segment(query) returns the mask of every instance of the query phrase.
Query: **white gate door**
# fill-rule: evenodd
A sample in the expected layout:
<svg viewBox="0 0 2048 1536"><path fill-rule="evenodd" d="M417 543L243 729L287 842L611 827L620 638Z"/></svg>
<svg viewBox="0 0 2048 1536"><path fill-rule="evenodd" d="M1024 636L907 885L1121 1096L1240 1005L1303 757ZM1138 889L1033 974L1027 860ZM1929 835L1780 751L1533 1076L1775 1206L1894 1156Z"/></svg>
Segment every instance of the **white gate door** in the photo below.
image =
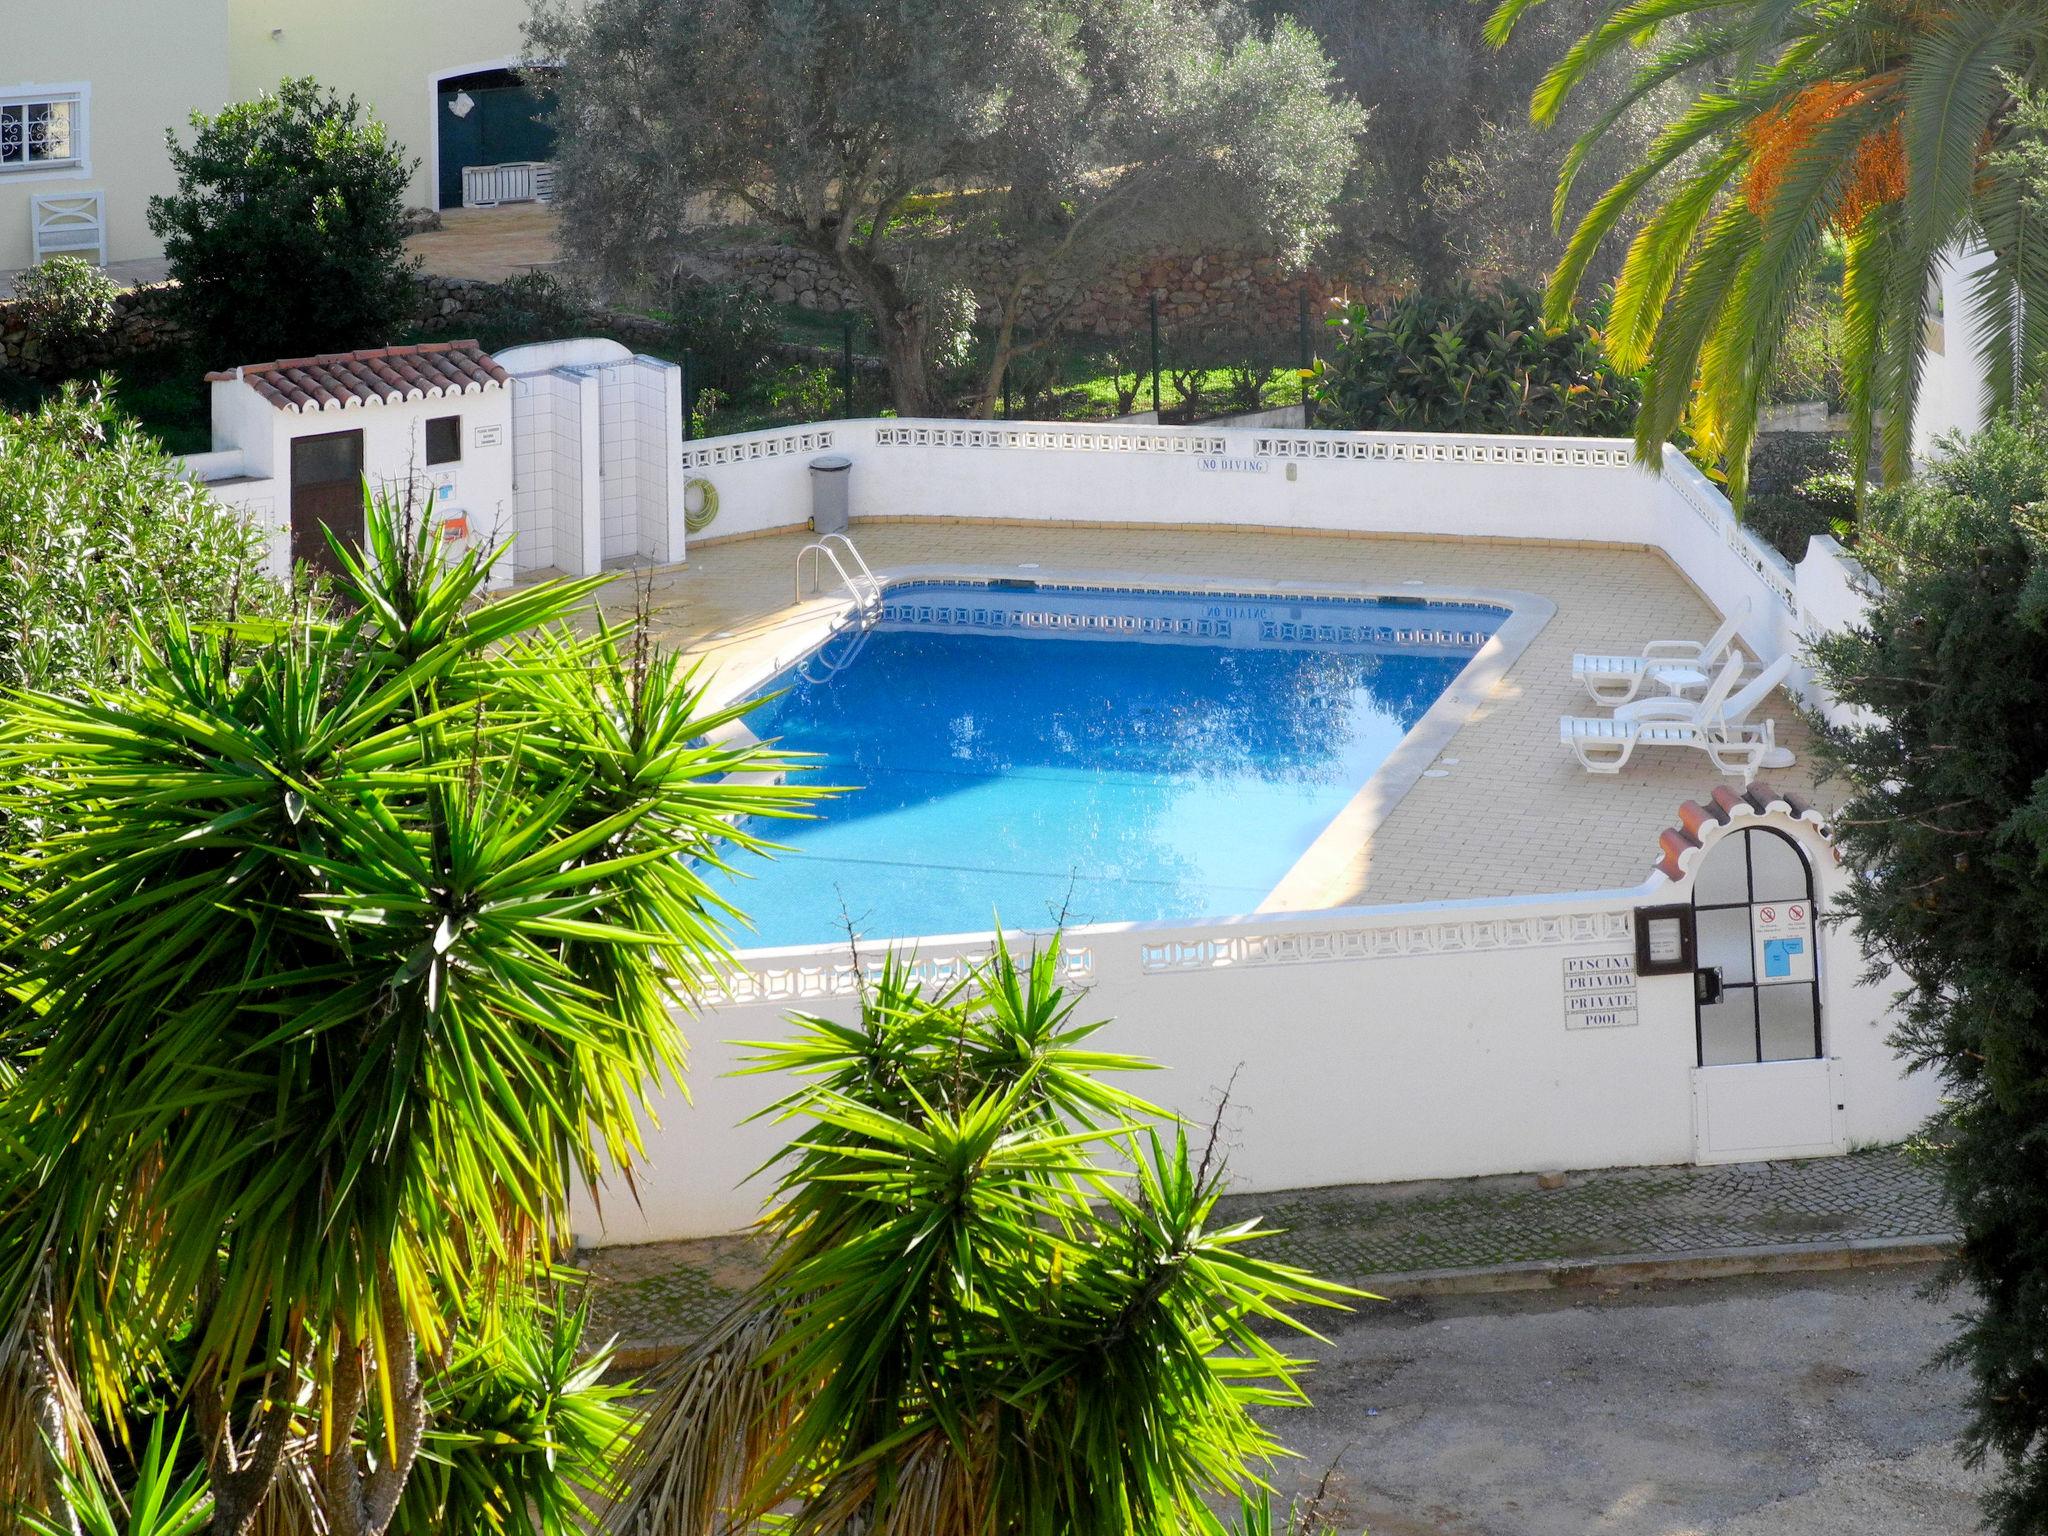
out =
<svg viewBox="0 0 2048 1536"><path fill-rule="evenodd" d="M1770 828L1752 828L1723 837L1710 848L1695 874L1694 903L1700 983L1696 1003L1697 1064L1693 1076L1695 1160L1704 1163L1834 1154L1847 1151L1839 1067L1825 1055L1813 882L1804 855L1793 840Z"/></svg>
<svg viewBox="0 0 2048 1536"><path fill-rule="evenodd" d="M1829 1059L1696 1068L1694 1074L1695 1160L1701 1164L1837 1154L1847 1151L1838 1063Z"/></svg>

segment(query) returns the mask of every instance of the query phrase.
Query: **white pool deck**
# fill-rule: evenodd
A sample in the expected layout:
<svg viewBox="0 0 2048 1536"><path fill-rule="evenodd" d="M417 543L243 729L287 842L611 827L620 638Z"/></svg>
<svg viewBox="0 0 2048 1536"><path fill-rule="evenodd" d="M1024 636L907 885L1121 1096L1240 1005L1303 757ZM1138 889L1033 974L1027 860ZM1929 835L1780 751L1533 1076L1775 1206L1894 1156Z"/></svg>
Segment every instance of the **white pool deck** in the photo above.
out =
<svg viewBox="0 0 2048 1536"><path fill-rule="evenodd" d="M1297 583L1402 591L1404 587L1509 589L1538 595L1556 606L1549 619L1371 834L1295 870L1270 906L1298 910L1623 888L1643 881L1658 853L1657 838L1686 799L1702 799L1723 780L1697 751L1644 751L1618 776L1588 776L1557 742L1558 715L1601 712L1570 677L1574 652L1631 653L1652 639L1704 638L1718 615L1661 552L1607 545L1148 527L861 520L853 535L879 577L935 564L1000 575L1030 564L1047 574L1136 573L1206 585ZM701 657L713 676L750 679L809 648L837 608L830 600L792 601L792 566L808 534L790 532L692 545L688 565L624 574L602 596L607 612L624 618L644 591L661 641ZM1806 730L1791 700L1779 694L1766 710L1799 762L1765 778L1828 807L1833 797L1814 783Z"/></svg>

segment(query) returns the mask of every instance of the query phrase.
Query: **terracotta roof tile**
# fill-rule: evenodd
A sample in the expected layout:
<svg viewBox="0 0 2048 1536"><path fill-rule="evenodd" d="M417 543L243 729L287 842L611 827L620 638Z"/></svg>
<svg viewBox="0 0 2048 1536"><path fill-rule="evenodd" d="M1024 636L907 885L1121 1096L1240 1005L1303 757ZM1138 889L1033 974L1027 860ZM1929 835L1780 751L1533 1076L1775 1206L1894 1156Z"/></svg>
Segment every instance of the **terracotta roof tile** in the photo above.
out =
<svg viewBox="0 0 2048 1536"><path fill-rule="evenodd" d="M507 386L510 377L473 339L381 348L304 358L286 359L206 375L207 382L243 381L276 408L302 413L471 393Z"/></svg>
<svg viewBox="0 0 2048 1536"><path fill-rule="evenodd" d="M1680 806L1677 825L1665 828L1658 836L1660 852L1654 868L1672 882L1681 879L1705 841L1708 827L1723 827L1740 818L1776 813L1813 823L1825 833L1824 817L1798 792L1779 791L1758 780L1743 791L1721 784L1710 793L1707 805L1690 799Z"/></svg>

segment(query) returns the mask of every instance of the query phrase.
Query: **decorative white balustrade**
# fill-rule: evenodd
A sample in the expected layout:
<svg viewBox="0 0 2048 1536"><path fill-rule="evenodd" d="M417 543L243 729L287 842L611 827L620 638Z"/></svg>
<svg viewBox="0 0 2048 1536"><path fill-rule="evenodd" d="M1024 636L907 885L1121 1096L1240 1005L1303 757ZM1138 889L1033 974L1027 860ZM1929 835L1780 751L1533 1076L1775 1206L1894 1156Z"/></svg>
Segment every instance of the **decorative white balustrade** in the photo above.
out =
<svg viewBox="0 0 2048 1536"><path fill-rule="evenodd" d="M1024 426L952 426L922 424L914 425L878 425L873 432L877 447L920 448L983 448L1192 455L1216 455L1225 452L1226 441L1222 436L1178 429L1085 428L1040 424Z"/></svg>
<svg viewBox="0 0 2048 1536"><path fill-rule="evenodd" d="M813 427L798 431L770 430L703 441L703 446L685 445L682 463L686 469L698 469L826 451L834 446L835 434L829 427Z"/></svg>
<svg viewBox="0 0 2048 1536"><path fill-rule="evenodd" d="M854 998L880 981L885 957L880 953L863 957L857 967L842 946L838 953L799 957L784 965L769 958L758 964L730 967L718 974L714 990L702 1000L708 1006L738 1006ZM899 961L912 978L932 992L971 980L976 969L990 960L994 945L985 943L959 953L937 956L918 954ZM1061 950L1061 975L1067 983L1086 987L1095 977L1095 956L1090 946L1069 944Z"/></svg>
<svg viewBox="0 0 2048 1536"><path fill-rule="evenodd" d="M1260 457L1303 460L1325 459L1398 462L1499 464L1522 466L1629 468L1634 462L1632 449L1627 444L1566 439L1550 442L1525 438L1414 434L1321 432L1287 436L1259 436L1252 451Z"/></svg>
<svg viewBox="0 0 2048 1536"><path fill-rule="evenodd" d="M1383 925L1364 919L1324 930L1222 930L1200 937L1181 936L1140 945L1140 970L1148 975L1230 968L1391 959L1632 941L1632 911L1623 909L1517 917L1496 916L1426 924L1398 921Z"/></svg>
<svg viewBox="0 0 2048 1536"><path fill-rule="evenodd" d="M1692 463L1674 450L1666 449L1663 480L1694 513L1719 536L1729 549L1790 614L1798 612L1795 573L1791 564L1739 523L1726 499Z"/></svg>

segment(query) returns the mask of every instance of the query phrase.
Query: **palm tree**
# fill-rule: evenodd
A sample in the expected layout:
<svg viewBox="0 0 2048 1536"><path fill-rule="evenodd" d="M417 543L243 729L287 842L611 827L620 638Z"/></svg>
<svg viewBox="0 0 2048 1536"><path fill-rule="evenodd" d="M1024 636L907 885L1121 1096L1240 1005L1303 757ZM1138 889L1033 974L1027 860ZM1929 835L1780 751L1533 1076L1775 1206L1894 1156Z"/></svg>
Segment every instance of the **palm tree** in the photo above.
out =
<svg viewBox="0 0 2048 1536"><path fill-rule="evenodd" d="M2042 379L2048 340L2048 226L2011 151L2033 131L2015 107L2048 63L2048 2L2026 0L1616 0L1543 79L1531 104L1537 122L1549 122L1599 60L1633 45L1650 48L1628 91L1606 109L1565 158L1555 198L1558 222L1589 153L1635 101L1680 81L1695 90L1690 104L1662 132L1645 159L1611 186L1580 220L1548 288L1549 311L1563 318L1598 245L1628 221L1638 221L1617 286L1607 336L1617 365L1646 371L1646 396L1635 427L1639 455L1656 464L1665 440L1687 422L1701 447L1723 457L1739 505L1762 399L1789 316L1832 235L1844 241L1844 367L1859 479L1881 418L1883 474L1892 481L1907 474L1924 335L1938 263L1962 241L1982 240L1993 258L1978 281L1993 405L2001 409ZM1502 0L1488 26L1498 42L1538 0Z"/></svg>
<svg viewBox="0 0 2048 1536"><path fill-rule="evenodd" d="M28 832L0 917L0 1202L0 1497L36 1495L42 1439L89 1471L93 1415L113 1426L168 1393L187 1412L206 1455L214 1536L241 1536L276 1489L309 1501L332 1536L377 1536L397 1512L431 1416L423 1362L504 1326L507 1307L565 1245L569 1188L632 1166L657 1085L683 1065L670 1005L689 1002L723 952L729 910L706 879L727 848L760 846L741 818L794 814L801 792L747 776L779 758L711 742L734 710L710 711L691 673L636 635L571 629L598 582L562 582L479 602L492 553L444 557L434 530L384 502L371 508L368 558L346 557L345 612L197 631L173 614L142 636L133 685L80 698L21 693L0 722L0 816Z"/></svg>
<svg viewBox="0 0 2048 1536"><path fill-rule="evenodd" d="M1003 946L967 980L930 988L897 956L886 959L851 1024L800 1016L795 1041L759 1046L754 1069L805 1080L770 1113L797 1126L781 1162L768 1272L707 1335L657 1377L606 1528L623 1536L706 1536L745 1529L782 1505L794 1510L789 1528L819 1536L1167 1536L1224 1530L1209 1505L1261 1493L1258 1468L1281 1449L1249 1410L1304 1401L1292 1360L1267 1335L1296 1324L1285 1309L1353 1294L1250 1252L1260 1229L1216 1222L1221 1166L1156 1130L1162 1113L1101 1076L1146 1065L1090 1046L1100 1023L1076 1023L1057 941L1022 959Z"/></svg>

